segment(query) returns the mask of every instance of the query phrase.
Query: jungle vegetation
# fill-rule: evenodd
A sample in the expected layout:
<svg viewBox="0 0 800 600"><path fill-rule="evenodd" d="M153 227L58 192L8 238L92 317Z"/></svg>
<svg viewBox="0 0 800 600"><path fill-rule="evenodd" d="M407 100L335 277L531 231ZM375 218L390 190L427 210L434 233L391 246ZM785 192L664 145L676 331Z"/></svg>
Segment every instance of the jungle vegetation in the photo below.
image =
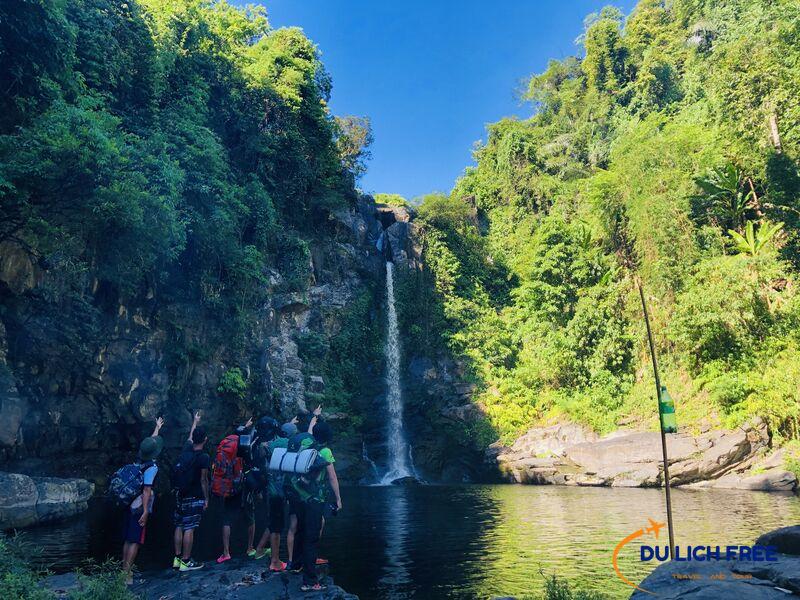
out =
<svg viewBox="0 0 800 600"><path fill-rule="evenodd" d="M489 126L487 140L475 150L476 167L468 167L449 195L433 194L421 199L418 221L422 226L424 270L405 285L404 328L414 337L411 346L460 356L481 390L477 402L506 441L535 423L568 418L604 432L625 424L657 425L653 381L636 283L642 281L653 322L663 379L676 401L679 426L734 426L755 416L765 419L778 442L800 437L800 300L798 296L800 180L800 4L791 0L641 0L628 17L611 6L587 17L577 56L551 61L544 72L531 76L524 97L533 109L529 119L504 119Z"/></svg>

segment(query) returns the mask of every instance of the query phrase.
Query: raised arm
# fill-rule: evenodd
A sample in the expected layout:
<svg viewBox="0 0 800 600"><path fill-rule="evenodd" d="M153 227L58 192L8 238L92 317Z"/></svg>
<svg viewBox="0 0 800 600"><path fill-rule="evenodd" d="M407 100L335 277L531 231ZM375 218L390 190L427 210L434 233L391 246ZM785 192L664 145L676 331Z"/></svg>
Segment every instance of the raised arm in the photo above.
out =
<svg viewBox="0 0 800 600"><path fill-rule="evenodd" d="M309 423L308 429L306 433L313 434L313 430L321 414L322 410L322 406L318 404L318 407L314 410L312 414L312 418Z"/></svg>
<svg viewBox="0 0 800 600"><path fill-rule="evenodd" d="M195 430L201 419L201 414L199 410L194 414L192 425L188 437L188 441L193 443L193 434Z"/></svg>
<svg viewBox="0 0 800 600"><path fill-rule="evenodd" d="M162 427L164 423L164 418L159 416L156 420L154 430L150 437L155 437L159 435L160 430Z"/></svg>

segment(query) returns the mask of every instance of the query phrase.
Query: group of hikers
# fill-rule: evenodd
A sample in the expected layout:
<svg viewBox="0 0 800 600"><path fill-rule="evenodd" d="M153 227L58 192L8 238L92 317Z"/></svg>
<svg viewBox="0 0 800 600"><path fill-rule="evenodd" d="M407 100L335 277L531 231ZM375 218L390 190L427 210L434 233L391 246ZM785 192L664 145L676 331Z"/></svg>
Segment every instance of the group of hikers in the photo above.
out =
<svg viewBox="0 0 800 600"><path fill-rule="evenodd" d="M251 418L220 442L212 459L206 451L208 437L199 411L195 413L187 439L172 469L171 484L175 495L173 568L182 572L200 570L204 565L192 558L194 534L211 502L215 502L222 515L222 553L215 561L222 564L231 559L230 541L231 527L242 516L247 524L247 556L257 560L269 557L269 571L273 573L285 571L302 572L302 591L315 591L325 589L318 579L317 566L328 562L318 557L318 546L326 516L334 515L343 507L330 444L332 436L331 426L321 418L321 406L311 413L302 414L283 424L269 416L261 417L254 425ZM159 433L165 421L159 416L152 434L141 442L137 461L121 468L110 478L109 495L124 510L122 563L128 584L132 583L132 570L139 548L144 542L148 520L153 510L155 495L153 490L163 443ZM256 546L255 541L257 510L265 516L267 526ZM280 560L281 535L286 526L287 563Z"/></svg>

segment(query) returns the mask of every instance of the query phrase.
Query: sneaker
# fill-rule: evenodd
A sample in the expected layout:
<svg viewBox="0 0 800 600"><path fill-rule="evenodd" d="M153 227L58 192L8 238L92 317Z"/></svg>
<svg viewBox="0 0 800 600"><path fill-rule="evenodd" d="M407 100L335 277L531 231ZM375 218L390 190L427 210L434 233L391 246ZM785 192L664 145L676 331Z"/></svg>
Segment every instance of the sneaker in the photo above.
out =
<svg viewBox="0 0 800 600"><path fill-rule="evenodd" d="M274 567L270 564L269 571L273 573L277 573L282 572L286 570L288 565L284 562L281 562L279 567Z"/></svg>
<svg viewBox="0 0 800 600"><path fill-rule="evenodd" d="M318 583L311 585L307 584L303 584L300 588L301 591L306 592L312 592L323 591L327 589L327 586Z"/></svg>
<svg viewBox="0 0 800 600"><path fill-rule="evenodd" d="M256 560L260 560L266 557L270 557L271 555L271 548L267 548L260 551L256 551L254 556L252 557Z"/></svg>
<svg viewBox="0 0 800 600"><path fill-rule="evenodd" d="M179 567L180 572L184 572L202 569L204 565L196 562L191 558L186 561L181 561L180 569Z"/></svg>
<svg viewBox="0 0 800 600"><path fill-rule="evenodd" d="M181 561L180 557L176 556L175 556L173 560L172 567L174 569L179 569L181 565Z"/></svg>
<svg viewBox="0 0 800 600"><path fill-rule="evenodd" d="M287 566L286 569L291 572L294 573L299 573L302 569L302 563L301 563L297 561L290 561Z"/></svg>
<svg viewBox="0 0 800 600"><path fill-rule="evenodd" d="M228 555L224 555L224 554L219 556L216 560L217 563L220 564L230 560L232 556Z"/></svg>

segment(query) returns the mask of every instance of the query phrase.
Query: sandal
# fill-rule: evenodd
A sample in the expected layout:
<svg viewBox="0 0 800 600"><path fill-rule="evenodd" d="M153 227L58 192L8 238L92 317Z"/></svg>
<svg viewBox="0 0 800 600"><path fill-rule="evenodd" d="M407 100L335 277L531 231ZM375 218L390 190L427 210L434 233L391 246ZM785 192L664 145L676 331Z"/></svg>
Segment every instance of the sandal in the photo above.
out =
<svg viewBox="0 0 800 600"><path fill-rule="evenodd" d="M287 567L287 563L283 562L280 562L281 566L279 568L275 568L271 566L269 567L269 571L275 573L281 572L285 571Z"/></svg>
<svg viewBox="0 0 800 600"><path fill-rule="evenodd" d="M228 555L224 555L224 554L219 556L216 560L217 563L220 564L230 560L232 556Z"/></svg>

